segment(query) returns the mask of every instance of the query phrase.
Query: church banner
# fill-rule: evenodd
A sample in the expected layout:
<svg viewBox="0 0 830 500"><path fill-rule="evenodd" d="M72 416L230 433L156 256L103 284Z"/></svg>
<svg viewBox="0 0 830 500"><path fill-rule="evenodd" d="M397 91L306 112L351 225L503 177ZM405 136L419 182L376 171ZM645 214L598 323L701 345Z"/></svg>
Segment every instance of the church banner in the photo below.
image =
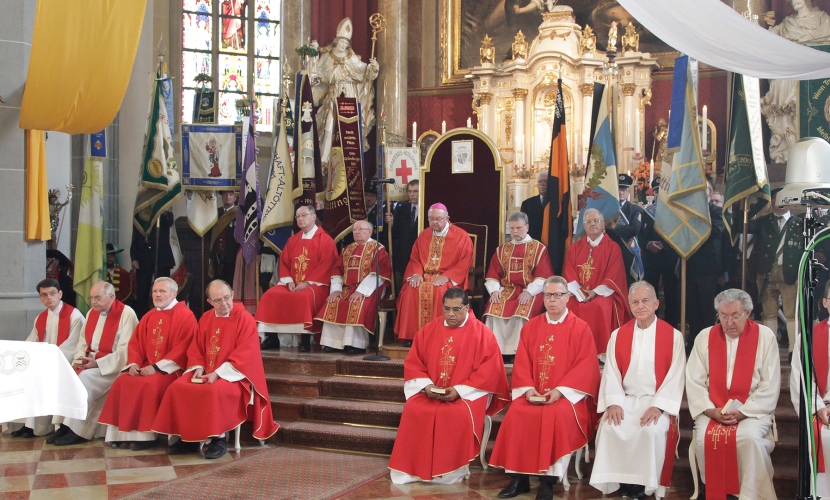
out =
<svg viewBox="0 0 830 500"><path fill-rule="evenodd" d="M182 140L182 182L187 190L238 190L241 183L242 171L243 130L241 125L207 125L181 124Z"/></svg>
<svg viewBox="0 0 830 500"><path fill-rule="evenodd" d="M387 147L384 153L385 159L386 177L390 177L395 179L395 183L388 186L388 192L387 201L408 201L407 185L410 181L419 179L419 163L420 147Z"/></svg>
<svg viewBox="0 0 830 500"><path fill-rule="evenodd" d="M337 128L334 132L325 188L323 228L337 242L349 233L351 224L358 220L366 220L367 214L363 190L364 186L362 166L363 155L362 140L362 127L360 121L360 107L355 98L339 97L337 101Z"/></svg>
<svg viewBox="0 0 830 500"><path fill-rule="evenodd" d="M294 128L294 148L296 152L294 156L294 187L293 196L297 205L316 206L316 202L322 195L323 184L319 136L317 126L316 110L314 106L311 86L307 73L297 73L295 103L296 109L295 116L298 123Z"/></svg>
<svg viewBox="0 0 830 500"><path fill-rule="evenodd" d="M263 203L262 212L261 233L260 237L263 242L279 254L290 236L295 212L292 194L293 179L288 142L288 136L291 132L286 125L286 113L280 113L280 123L269 173L269 178Z"/></svg>
<svg viewBox="0 0 830 500"><path fill-rule="evenodd" d="M241 251L246 265L250 265L259 253L260 245L260 222L262 214L262 208L260 195L257 158L256 157L255 137L259 134L255 133L255 117L246 116L243 120L243 128L246 132L245 136L244 159L244 170L238 203L238 207L234 232L234 236L241 246ZM254 102L251 107L254 109Z"/></svg>
<svg viewBox="0 0 830 500"><path fill-rule="evenodd" d="M800 128L799 137L819 137L830 142L830 78L814 80L804 80L800 82L799 104ZM824 52L830 52L830 45L811 47Z"/></svg>

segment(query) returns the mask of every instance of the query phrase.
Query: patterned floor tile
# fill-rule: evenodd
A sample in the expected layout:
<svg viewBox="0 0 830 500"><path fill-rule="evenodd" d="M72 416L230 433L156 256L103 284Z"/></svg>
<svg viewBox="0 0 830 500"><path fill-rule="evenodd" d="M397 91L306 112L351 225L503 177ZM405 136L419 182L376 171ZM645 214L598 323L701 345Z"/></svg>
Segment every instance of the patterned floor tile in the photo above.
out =
<svg viewBox="0 0 830 500"><path fill-rule="evenodd" d="M35 490L30 493L29 500L76 500L80 499L87 500L106 500L108 497L107 486L103 485L99 486L90 486L55 489Z"/></svg>
<svg viewBox="0 0 830 500"><path fill-rule="evenodd" d="M104 458L104 447L86 447L84 448L60 449L54 449L44 450L41 452L40 461L67 460L94 458Z"/></svg>
<svg viewBox="0 0 830 500"><path fill-rule="evenodd" d="M162 483L162 481L158 481L156 482L131 483L108 485L108 498L113 499L139 490L157 485Z"/></svg>
<svg viewBox="0 0 830 500"><path fill-rule="evenodd" d="M35 476L33 475L29 475L25 476L13 476L0 478L0 492L27 491L31 489Z"/></svg>
<svg viewBox="0 0 830 500"><path fill-rule="evenodd" d="M0 477L18 476L25 475L32 475L36 474L38 463L36 462L22 462L24 463L4 464L0 464Z"/></svg>
<svg viewBox="0 0 830 500"><path fill-rule="evenodd" d="M111 457L105 458L107 470L126 469L131 469L149 467L154 467L171 466L171 461L167 454L155 454L153 455L145 455L126 457Z"/></svg>
<svg viewBox="0 0 830 500"><path fill-rule="evenodd" d="M0 492L0 500L28 500L30 493L29 491L21 491L17 492Z"/></svg>
<svg viewBox="0 0 830 500"><path fill-rule="evenodd" d="M0 441L0 452L22 451L29 450L35 450L40 449L43 445L44 441L39 439L21 439L9 438L9 440Z"/></svg>
<svg viewBox="0 0 830 500"><path fill-rule="evenodd" d="M95 471L99 471L106 470L106 463L104 458L91 458L87 459L67 460L40 462L38 469L38 474L50 474L69 473Z"/></svg>
<svg viewBox="0 0 830 500"><path fill-rule="evenodd" d="M176 473L173 467L168 466L166 467L152 467L125 469L110 470L106 471L108 485L130 483L148 482L157 481L168 481L176 478Z"/></svg>
<svg viewBox="0 0 830 500"><path fill-rule="evenodd" d="M107 485L106 471L101 471L79 472L64 474L43 474L35 476L35 480L31 490L62 488L103 485Z"/></svg>
<svg viewBox="0 0 830 500"><path fill-rule="evenodd" d="M27 451L13 451L0 453L0 464L9 464L25 462L38 462L41 454L41 450L29 450Z"/></svg>
<svg viewBox="0 0 830 500"><path fill-rule="evenodd" d="M212 463L204 463L206 464L182 465L178 466L174 466L174 469L178 478L180 478L190 474L217 466Z"/></svg>

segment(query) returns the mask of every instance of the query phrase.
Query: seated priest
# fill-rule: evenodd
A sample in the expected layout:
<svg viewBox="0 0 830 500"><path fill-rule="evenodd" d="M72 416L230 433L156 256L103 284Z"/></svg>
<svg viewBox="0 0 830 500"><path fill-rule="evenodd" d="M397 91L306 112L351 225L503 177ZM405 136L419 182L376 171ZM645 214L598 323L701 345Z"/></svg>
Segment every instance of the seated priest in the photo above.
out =
<svg viewBox="0 0 830 500"><path fill-rule="evenodd" d="M506 364L513 362L522 327L529 319L542 313L544 308L541 292L544 280L554 274L552 269L546 246L528 235L529 228L527 215L522 212L515 212L508 217L508 225L511 241L499 246L490 262L485 284L490 296L484 313L485 324L494 332Z"/></svg>
<svg viewBox="0 0 830 500"><path fill-rule="evenodd" d="M46 440L47 444L53 444L57 446L73 445L87 441L98 435L99 418L110 388L124 367L128 356L128 345L138 321L134 310L116 299L113 285L105 281L99 281L90 288L89 297L91 308L87 315L84 333L79 339L73 359L73 364L88 394L88 408L86 420L79 420L68 418L64 419L56 434Z"/></svg>
<svg viewBox="0 0 830 500"><path fill-rule="evenodd" d="M313 207L304 205L296 208L295 219L301 231L290 237L281 254L279 261L279 283L267 291L261 298L256 313L256 320L263 335L267 333L278 333L281 347L297 347L297 335L301 335L300 351L308 352L311 348L311 332L320 333L320 323L314 320L315 315L324 304L329 294L329 285L333 272L339 261L339 257L334 241L324 230L316 225L317 217Z"/></svg>
<svg viewBox="0 0 830 500"><path fill-rule="evenodd" d="M461 288L450 288L443 295L443 314L417 333L404 364L405 391L406 401L389 465L392 483L399 484L421 481L442 484L456 483L469 476L469 464L480 452L485 415L494 414L506 404L508 386L503 363L493 334L469 311L469 297Z"/></svg>
<svg viewBox="0 0 830 500"><path fill-rule="evenodd" d="M626 279L622 256L618 245L604 234L605 223L602 215L597 209L586 209L583 215L584 219L585 237L573 243L567 252L563 272L564 277L568 282L568 289L572 295L568 302L568 311L587 322L593 335L597 352L603 359L611 332L618 328L629 319Z"/></svg>
<svg viewBox="0 0 830 500"><path fill-rule="evenodd" d="M106 440L118 447L139 450L152 448L156 443L156 433L152 431L153 423L166 389L180 376L186 364L188 348L198 327L196 319L186 303L177 301L178 285L172 278L162 277L155 280L152 289L153 308L142 317L129 343L127 364L113 384L99 420L103 424L108 424Z"/></svg>
<svg viewBox="0 0 830 500"><path fill-rule="evenodd" d="M187 369L165 392L152 428L156 432L181 437L166 450L171 455L198 451L202 442L212 438L205 454L206 459L218 459L227 453L227 434L245 421L253 422L253 436L261 441L269 438L280 428L273 419L265 378L256 323L241 303L234 303L231 287L223 280L213 280L207 288L208 302L215 308L203 315L187 354Z"/></svg>
<svg viewBox="0 0 830 500"><path fill-rule="evenodd" d="M514 477L499 494L499 498L511 498L530 491L529 475L539 476L540 484L536 499L553 499L553 487L567 471L572 452L582 448L593 437L596 418L596 397L600 382L600 373L594 341L588 324L568 311L568 284L562 277L554 276L545 280L543 292L546 313L531 319L523 327L512 373L512 402L498 433L490 464L504 469Z"/></svg>
<svg viewBox="0 0 830 500"><path fill-rule="evenodd" d="M405 281L397 302L398 313L396 318L395 331L399 339L404 341L404 346L410 346L416 333L434 319L441 317L442 306L441 299L446 290L457 287L465 290L468 285L468 278L473 256L473 244L467 232L451 223L446 206L441 203L436 203L431 206L428 212L429 227L420 233L412 249L411 257L404 274Z"/></svg>
<svg viewBox="0 0 830 500"><path fill-rule="evenodd" d="M670 484L679 432L678 419L685 379L685 343L683 335L669 324L655 317L659 303L654 289L648 282L638 281L631 285L628 296L631 312L635 319L625 324L613 333L608 345L606 362L602 375L598 398L598 412L605 414L597 430L595 458L590 484L606 495L619 489L622 496L640 499L653 494L658 498L666 498L666 489Z"/></svg>
<svg viewBox="0 0 830 500"><path fill-rule="evenodd" d="M828 319L826 318L813 327L812 348L815 371L815 380L817 392L810 410L813 416L812 421L815 427L817 436L821 441L818 449L823 455L817 460L818 470L816 481L816 496L823 498L830 497L830 476L827 472L826 468L830 461L830 419L828 419L830 398L830 345L828 331ZM800 332L797 334L792 360L792 367L790 377L790 395L797 414L800 410L800 402L801 372L803 364ZM823 288L824 293L821 300L822 306L830 312L830 280Z"/></svg>
<svg viewBox="0 0 830 500"><path fill-rule="evenodd" d="M770 457L774 447L773 430L773 415L778 401L780 389L780 371L779 350L775 334L768 328L749 319L753 306L748 293L738 289L729 289L717 294L714 303L720 323L699 332L686 366L686 388L689 410L695 421L697 463L706 489L706 498L715 499L737 494L743 499L776 499L773 485L773 468Z"/></svg>
<svg viewBox="0 0 830 500"><path fill-rule="evenodd" d="M368 221L363 220L353 223L352 232L354 241L342 250L342 260L338 262L331 280L331 292L326 303L320 310L316 319L323 322L321 341L324 352L335 352L343 350L348 354L365 353L369 342L369 334L374 334L376 321L376 300L391 280L391 261L383 246L371 238L373 227ZM381 272L379 278L377 272L378 266Z"/></svg>
<svg viewBox="0 0 830 500"><path fill-rule="evenodd" d="M71 362L81 333L84 327L85 319L80 311L62 301L63 294L59 283L56 279L47 278L38 283L36 287L40 300L46 308L35 320L33 328L26 340L28 342L44 342L57 345L69 362ZM11 436L29 438L46 435L53 431L52 416L44 416L25 419L14 422L9 422L8 426L11 431Z"/></svg>

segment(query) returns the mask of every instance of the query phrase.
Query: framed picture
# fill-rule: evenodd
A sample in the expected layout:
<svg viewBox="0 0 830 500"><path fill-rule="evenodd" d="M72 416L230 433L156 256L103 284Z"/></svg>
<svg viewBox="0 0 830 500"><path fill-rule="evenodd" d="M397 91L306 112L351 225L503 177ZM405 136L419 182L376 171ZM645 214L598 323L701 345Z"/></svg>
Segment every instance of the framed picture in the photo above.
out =
<svg viewBox="0 0 830 500"><path fill-rule="evenodd" d="M187 190L207 190L238 189L241 183L242 171L242 125L181 124L182 140L182 184Z"/></svg>
<svg viewBox="0 0 830 500"><path fill-rule="evenodd" d="M457 141L452 141L452 173L454 174L473 173L473 140L459 140Z"/></svg>

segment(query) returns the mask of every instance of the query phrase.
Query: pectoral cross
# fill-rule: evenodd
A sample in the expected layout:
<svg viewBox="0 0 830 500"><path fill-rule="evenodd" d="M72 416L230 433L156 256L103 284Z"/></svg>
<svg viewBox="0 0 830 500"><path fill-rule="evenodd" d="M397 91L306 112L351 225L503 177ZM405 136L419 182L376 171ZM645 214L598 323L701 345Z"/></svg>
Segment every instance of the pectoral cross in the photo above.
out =
<svg viewBox="0 0 830 500"><path fill-rule="evenodd" d="M451 377L453 369L456 363L455 364L456 357L450 355L452 348L453 337L449 337L445 342L441 350L441 358L439 364L442 368L442 371L439 378L442 387L445 387Z"/></svg>
<svg viewBox="0 0 830 500"><path fill-rule="evenodd" d="M540 368L540 382L539 387L542 392L546 392L550 389L545 386L549 378L549 370L555 364L554 357L550 352L552 348L551 344L555 338L552 334L547 340L547 341L544 345L540 345L540 354L537 359L537 363Z"/></svg>
<svg viewBox="0 0 830 500"><path fill-rule="evenodd" d="M209 347L207 351L209 359L209 369L211 372L215 368L215 364L216 358L221 348L217 345L219 340L220 333L220 329L217 329L215 333L211 337L209 343Z"/></svg>
<svg viewBox="0 0 830 500"><path fill-rule="evenodd" d="M150 343L155 347L154 356L157 361L160 355L159 348L163 342L164 337L162 336L163 330L162 326L164 321L160 318L158 324L153 330L153 335L154 339Z"/></svg>
<svg viewBox="0 0 830 500"><path fill-rule="evenodd" d="M711 438L715 449L717 449L717 445L723 437L723 443L728 445L728 438L732 428L725 427L719 424L707 433L711 436Z"/></svg>

